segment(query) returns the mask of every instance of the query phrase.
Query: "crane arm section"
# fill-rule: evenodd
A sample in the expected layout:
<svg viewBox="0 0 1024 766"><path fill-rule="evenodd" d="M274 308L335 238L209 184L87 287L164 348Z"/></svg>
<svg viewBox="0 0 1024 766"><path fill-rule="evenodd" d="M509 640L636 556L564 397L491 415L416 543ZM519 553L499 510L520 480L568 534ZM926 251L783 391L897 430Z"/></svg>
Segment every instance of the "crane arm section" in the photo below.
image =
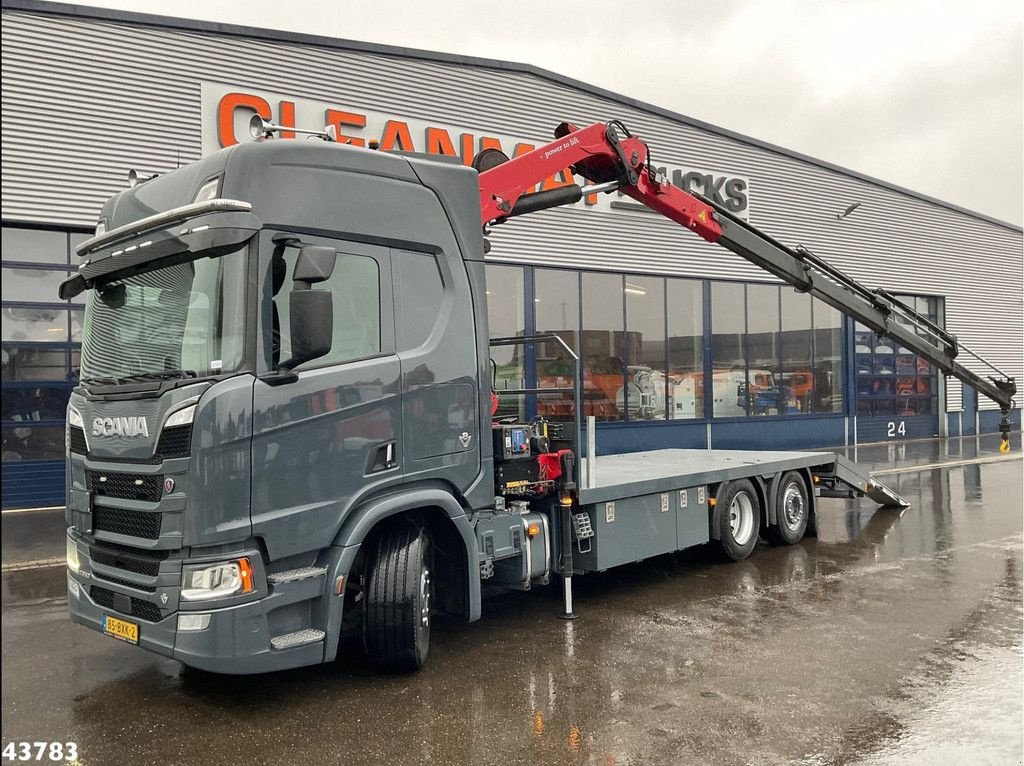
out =
<svg viewBox="0 0 1024 766"><path fill-rule="evenodd" d="M866 288L802 247L790 248L706 198L681 190L659 175L652 165L648 145L616 121L579 128L564 122L555 129L555 141L510 160L495 149L484 150L474 161L480 180L482 221L485 228L519 215L579 201L587 193L619 191L710 241L733 252L802 292L807 292L883 336L889 337L942 371L973 387L999 405L1003 416L1000 425L1003 452L1008 450L1009 414L1016 391L1015 380L960 345L956 338L884 290ZM567 168L591 183L587 186L570 185L534 193L537 184ZM996 371L998 376L980 376L956 360L962 349Z"/></svg>

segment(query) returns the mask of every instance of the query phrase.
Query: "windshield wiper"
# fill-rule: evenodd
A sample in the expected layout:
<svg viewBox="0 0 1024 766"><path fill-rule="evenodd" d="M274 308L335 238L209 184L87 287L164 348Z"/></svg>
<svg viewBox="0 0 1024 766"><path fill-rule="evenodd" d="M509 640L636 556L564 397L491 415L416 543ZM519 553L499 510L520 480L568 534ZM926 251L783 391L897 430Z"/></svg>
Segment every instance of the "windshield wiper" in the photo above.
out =
<svg viewBox="0 0 1024 766"><path fill-rule="evenodd" d="M194 378L198 377L196 370L176 369L166 370L147 372L130 375L119 379L120 381L139 380L163 380L185 378Z"/></svg>
<svg viewBox="0 0 1024 766"><path fill-rule="evenodd" d="M88 385L90 384L113 385L118 385L123 379L112 377L90 377L88 378L81 378L80 383Z"/></svg>

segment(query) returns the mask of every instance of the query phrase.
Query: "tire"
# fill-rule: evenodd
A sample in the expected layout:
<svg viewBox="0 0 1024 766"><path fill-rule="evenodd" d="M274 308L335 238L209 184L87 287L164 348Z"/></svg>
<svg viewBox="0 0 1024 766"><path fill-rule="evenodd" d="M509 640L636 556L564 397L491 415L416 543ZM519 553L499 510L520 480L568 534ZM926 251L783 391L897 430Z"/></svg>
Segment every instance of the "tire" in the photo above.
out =
<svg viewBox="0 0 1024 766"><path fill-rule="evenodd" d="M791 545L801 541L807 529L810 513L810 506L806 484L799 472L789 472L783 475L777 486L776 495L776 509L777 523L769 529L769 536L773 543L780 545Z"/></svg>
<svg viewBox="0 0 1024 766"><path fill-rule="evenodd" d="M368 562L363 619L363 643L367 656L382 669L407 672L417 670L425 663L429 648L433 586L433 553L429 532L408 522L387 527L373 541Z"/></svg>
<svg viewBox="0 0 1024 766"><path fill-rule="evenodd" d="M748 557L756 546L760 527L761 511L757 493L752 482L746 479L724 483L719 489L717 498L719 542L726 557L733 561L739 561Z"/></svg>

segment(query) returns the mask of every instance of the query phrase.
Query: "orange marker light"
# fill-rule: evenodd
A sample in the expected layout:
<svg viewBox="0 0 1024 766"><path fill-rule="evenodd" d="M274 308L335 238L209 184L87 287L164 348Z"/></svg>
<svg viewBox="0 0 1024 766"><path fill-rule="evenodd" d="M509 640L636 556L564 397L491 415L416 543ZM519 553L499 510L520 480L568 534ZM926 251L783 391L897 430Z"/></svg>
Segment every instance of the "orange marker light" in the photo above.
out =
<svg viewBox="0 0 1024 766"><path fill-rule="evenodd" d="M714 507L717 503L717 499L715 498L711 498L708 500L709 506L710 506Z"/></svg>
<svg viewBox="0 0 1024 766"><path fill-rule="evenodd" d="M336 581L336 595L342 595L344 591L345 579L345 575L339 575Z"/></svg>
<svg viewBox="0 0 1024 766"><path fill-rule="evenodd" d="M238 561L243 593L250 593L254 588L254 581L252 568L248 558L241 558Z"/></svg>
<svg viewBox="0 0 1024 766"><path fill-rule="evenodd" d="M529 524L527 531L527 536L531 539L535 537L539 534L540 530L539 525L535 524Z"/></svg>

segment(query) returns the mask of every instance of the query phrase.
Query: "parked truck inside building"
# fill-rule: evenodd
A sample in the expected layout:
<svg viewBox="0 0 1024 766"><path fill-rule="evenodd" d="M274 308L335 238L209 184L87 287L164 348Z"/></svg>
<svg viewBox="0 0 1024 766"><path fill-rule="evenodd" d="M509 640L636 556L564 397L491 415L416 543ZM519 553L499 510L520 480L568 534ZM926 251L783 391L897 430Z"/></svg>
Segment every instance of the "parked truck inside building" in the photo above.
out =
<svg viewBox="0 0 1024 766"><path fill-rule="evenodd" d="M713 203L669 185L649 164L647 145L616 122L580 129L562 123L552 143L512 160L488 149L470 167L425 157L340 145L326 132L322 141L280 140L277 128L254 119L254 142L235 146L116 194L102 209L96 235L77 248L83 263L60 288L63 300L88 292L80 380L68 404L66 511L69 607L75 622L198 668L225 673L262 672L334 660L342 632L359 631L369 659L384 667L415 670L426 661L433 613L441 609L470 621L480 618L482 585L524 589L561 578L564 616L572 617L572 577L711 542L733 561L749 556L760 537L792 545L814 527L818 496L866 494L886 505L903 502L851 463L831 453L674 450L597 457L579 421L585 413L580 359L559 335L489 339L484 264L488 228L521 214L579 200L583 194L618 190L823 300L997 400L1007 413L1015 390L1012 379L982 379L956 362L957 340L882 291L868 291L804 250L790 250ZM528 381L501 394L523 397L523 416L496 417L491 344L565 352L554 387ZM535 193L536 184L568 166L588 183ZM675 382L679 407L696 395ZM554 395L557 408L537 404Z"/></svg>

